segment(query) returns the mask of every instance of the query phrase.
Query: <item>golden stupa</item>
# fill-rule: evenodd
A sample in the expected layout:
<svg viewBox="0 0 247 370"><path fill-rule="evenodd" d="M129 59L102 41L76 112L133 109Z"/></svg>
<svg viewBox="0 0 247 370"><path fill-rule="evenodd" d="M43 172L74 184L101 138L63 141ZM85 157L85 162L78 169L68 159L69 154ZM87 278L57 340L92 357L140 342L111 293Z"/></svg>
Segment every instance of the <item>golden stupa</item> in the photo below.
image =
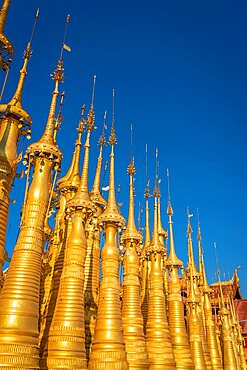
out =
<svg viewBox="0 0 247 370"><path fill-rule="evenodd" d="M190 219L188 214L188 265L184 273L178 271L183 268L183 263L176 254L173 230L173 211L168 187L168 232L162 227L161 198L157 172L153 192L154 204L152 208L150 185L148 179L145 192L146 206L145 216L146 224L145 241L135 222L134 179L135 169L131 135L130 161L127 170L129 178L129 212L127 222L121 213L116 199L114 171L117 159L114 150L117 143L114 110L114 89L112 97L112 124L108 142L110 146L108 199L104 199L101 192L101 177L103 150L106 143L105 121L103 132L99 139L99 150L93 186L89 190L88 177L90 162L90 139L95 127L95 109L94 100L96 77L93 82L91 104L87 114L83 106L77 130L74 152L67 173L57 179L63 155L56 140L61 118L58 99L61 95L60 109L64 95L60 93L60 84L64 79L63 60L63 50L67 48L65 39L69 17L67 17L65 34L60 56L52 78L54 85L46 124L40 139L30 144L24 157L27 180L18 237L7 269L3 275L3 267L6 257L5 248L10 196L18 162L18 144L21 135L31 136L31 116L22 108L22 97L29 60L31 56L31 44L38 15L37 11L31 38L27 45L16 90L10 102L1 104L0 133L0 369L99 370L163 370L167 369L194 370L246 369L243 338L233 295L219 281L217 296L207 282L200 227L198 231L199 267L195 264ZM14 48L3 32L11 0L4 0L0 13L0 63L7 75ZM54 229L49 226L48 219L53 208L56 212ZM153 233L150 232L150 211L153 207ZM80 170L80 156L83 156L83 164ZM121 278L120 265L124 271Z"/></svg>

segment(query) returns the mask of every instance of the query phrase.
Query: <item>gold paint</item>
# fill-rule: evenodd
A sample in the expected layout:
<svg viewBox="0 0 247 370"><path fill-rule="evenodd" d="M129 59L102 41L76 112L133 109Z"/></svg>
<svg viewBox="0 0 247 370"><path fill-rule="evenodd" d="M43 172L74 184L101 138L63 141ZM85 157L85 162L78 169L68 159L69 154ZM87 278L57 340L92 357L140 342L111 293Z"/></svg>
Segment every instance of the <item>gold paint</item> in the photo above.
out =
<svg viewBox="0 0 247 370"><path fill-rule="evenodd" d="M184 304L181 295L181 284L178 272L179 268L183 267L183 262L176 256L173 233L172 220L173 211L169 200L167 212L169 219L170 254L165 263L169 271L168 282L168 295L167 299L168 305L169 317L168 315L169 326L174 356L176 364L176 369L186 370L189 369L194 369L194 365L190 348L188 337L186 330L184 318Z"/></svg>
<svg viewBox="0 0 247 370"><path fill-rule="evenodd" d="M136 370L147 369L149 368L144 334L143 329L143 320L141 312L140 282L139 275L139 257L141 253L140 244L142 237L141 233L136 228L134 217L134 193L133 176L136 172L133 161L132 159L127 170L130 178L129 205L129 212L127 228L122 235L122 240L125 246L122 252L123 254L123 265L124 269L123 290L122 317L124 338L128 364L130 369Z"/></svg>
<svg viewBox="0 0 247 370"><path fill-rule="evenodd" d="M146 328L146 342L149 360L150 362L150 370L176 369L174 357L172 349L172 344L168 325L164 292L164 277L162 273L161 266L162 257L165 252L165 248L160 242L158 234L157 198L155 196L154 217L154 227L152 240L146 251L147 257L151 262L151 269L149 278L150 282L150 287L148 301L148 316Z"/></svg>

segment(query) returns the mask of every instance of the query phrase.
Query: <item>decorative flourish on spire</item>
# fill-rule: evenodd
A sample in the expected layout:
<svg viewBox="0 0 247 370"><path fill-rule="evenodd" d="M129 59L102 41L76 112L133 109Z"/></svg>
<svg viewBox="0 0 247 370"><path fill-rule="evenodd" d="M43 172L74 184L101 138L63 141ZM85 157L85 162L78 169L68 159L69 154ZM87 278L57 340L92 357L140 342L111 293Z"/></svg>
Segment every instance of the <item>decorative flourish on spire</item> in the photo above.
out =
<svg viewBox="0 0 247 370"><path fill-rule="evenodd" d="M171 203L170 194L170 178L169 171L167 168L167 173L168 193L168 203L167 212L169 221L168 222L169 226L170 240L170 252L169 256L166 261L166 265L169 266L173 266L182 267L183 265L182 261L177 257L175 250L174 240L173 233L173 229L172 225L173 223L172 221L173 211Z"/></svg>
<svg viewBox="0 0 247 370"><path fill-rule="evenodd" d="M4 32L5 25L8 11L11 1L12 0L4 0L2 6L0 10L0 67L6 70L6 65L10 60L10 58L13 58L14 53L14 49L11 43L5 35Z"/></svg>
<svg viewBox="0 0 247 370"><path fill-rule="evenodd" d="M22 100L21 102L23 91L24 83L26 78L27 72L27 68L28 62L32 55L31 46L37 22L39 15L39 9L37 9L33 26L30 39L27 45L27 47L24 53L24 60L23 65L20 71L20 75L17 87L15 92L12 98L8 104L4 104L0 106L0 112L7 114L11 113L17 117L22 123L22 127L25 126L24 123L29 126L31 123L31 119L29 115L22 107ZM4 88L3 86L0 99L1 100ZM26 129L24 133L30 134L30 130L26 131Z"/></svg>
<svg viewBox="0 0 247 370"><path fill-rule="evenodd" d="M110 136L108 141L111 146L110 163L110 173L109 186L108 201L105 209L103 213L99 217L99 222L105 222L110 221L119 224L119 226L123 226L125 223L125 219L121 214L116 203L115 190L115 186L114 163L114 146L116 145L117 141L115 133L115 100L115 92L113 89L112 96L112 124Z"/></svg>

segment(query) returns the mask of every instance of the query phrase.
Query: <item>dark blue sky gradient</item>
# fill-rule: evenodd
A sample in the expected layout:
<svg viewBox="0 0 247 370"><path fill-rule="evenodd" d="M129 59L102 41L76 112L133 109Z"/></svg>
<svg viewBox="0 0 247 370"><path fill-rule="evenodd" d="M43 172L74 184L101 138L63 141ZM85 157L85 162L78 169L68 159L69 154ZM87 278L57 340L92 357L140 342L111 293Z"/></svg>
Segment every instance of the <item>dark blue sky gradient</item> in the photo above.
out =
<svg viewBox="0 0 247 370"><path fill-rule="evenodd" d="M53 84L48 73L53 71L59 56L66 15L71 14L67 43L71 46L72 52L64 54L65 81L61 89L66 91L66 95L63 114L65 118L58 136L58 142L64 154L62 166L63 173L67 170L73 150L77 125L82 104L89 106L93 76L97 75L95 106L98 130L92 135L90 166L90 187L92 182L98 150L96 144L101 132L104 109L109 111L108 122L110 126L111 102L111 89L116 89L116 128L118 139L116 150L116 183L122 184L119 201L123 202L122 213L127 217L128 197L128 179L126 171L129 160L129 138L130 124L133 124L133 148L137 172L136 179L136 205L144 203L143 195L145 184L145 143L149 144L149 177L153 183L155 171L154 162L155 148L159 147L163 226L167 227L166 205L167 201L166 168L169 167L171 176L171 192L174 214L175 242L178 256L187 264L186 223L186 207L190 206L196 249L196 208L200 210L201 227L209 282L215 281L215 261L213 243L216 239L221 272L227 276L232 276L234 268L241 264L240 273L242 292L246 298L247 290L246 210L247 202L246 194L247 90L247 5L245 1L213 0L194 1L190 0L118 1L41 1L13 0L6 25L6 34L14 45L16 52L3 101L7 101L12 95L21 64L23 51L29 38L36 9L40 5L40 17L32 47L33 56L29 63L27 79L23 96L23 105L33 118L32 141L38 140L45 125ZM18 216L23 197L24 180L16 179L12 197L17 201L11 208L8 243L9 251L13 248L19 223ZM105 151L105 160L109 154L109 146ZM23 149L28 145L25 140Z"/></svg>

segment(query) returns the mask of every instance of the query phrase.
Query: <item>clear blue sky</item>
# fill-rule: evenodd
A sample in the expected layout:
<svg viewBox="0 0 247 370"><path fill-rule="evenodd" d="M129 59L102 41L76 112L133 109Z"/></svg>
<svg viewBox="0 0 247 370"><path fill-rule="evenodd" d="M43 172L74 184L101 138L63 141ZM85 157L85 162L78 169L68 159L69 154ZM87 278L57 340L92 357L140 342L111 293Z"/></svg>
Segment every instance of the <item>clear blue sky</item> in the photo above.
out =
<svg viewBox="0 0 247 370"><path fill-rule="evenodd" d="M126 172L129 159L129 126L133 124L133 140L136 169L136 204L144 202L143 195L145 184L145 143L149 145L149 168L150 180L154 180L154 162L155 148L159 147L163 226L167 228L166 203L166 168L169 167L171 176L171 193L174 213L175 241L178 255L187 264L186 223L186 207L190 205L196 248L196 208L199 208L208 279L211 284L215 269L213 241L216 239L221 271L227 276L232 274L235 267L242 265L239 272L243 296L247 296L247 280L246 215L247 203L246 190L247 124L247 3L243 0L209 0L195 1L191 0L117 1L63 1L13 0L7 21L6 34L14 45L16 52L3 101L7 101L11 97L22 61L22 54L30 35L36 8L40 5L40 16L32 47L33 55L28 68L28 74L23 97L23 105L33 118L32 141L38 139L45 124L53 85L49 75L54 69L59 55L66 15L71 15L67 41L73 52L64 54L65 81L61 89L66 91L64 110L65 120L58 135L58 142L64 154L62 166L63 173L67 170L73 149L81 106L85 103L89 107L93 74L97 75L95 106L98 130L92 134L90 181L91 186L98 149L95 145L101 132L103 112L106 108L111 114L111 89L116 89L116 128L118 139L116 150L116 183L122 184L119 199L123 203L122 212L127 217L128 197L128 178ZM23 197L24 180L16 179L12 197L17 201L11 208L8 243L9 251L13 248L18 226L17 217ZM105 160L109 153L109 146L105 151Z"/></svg>

